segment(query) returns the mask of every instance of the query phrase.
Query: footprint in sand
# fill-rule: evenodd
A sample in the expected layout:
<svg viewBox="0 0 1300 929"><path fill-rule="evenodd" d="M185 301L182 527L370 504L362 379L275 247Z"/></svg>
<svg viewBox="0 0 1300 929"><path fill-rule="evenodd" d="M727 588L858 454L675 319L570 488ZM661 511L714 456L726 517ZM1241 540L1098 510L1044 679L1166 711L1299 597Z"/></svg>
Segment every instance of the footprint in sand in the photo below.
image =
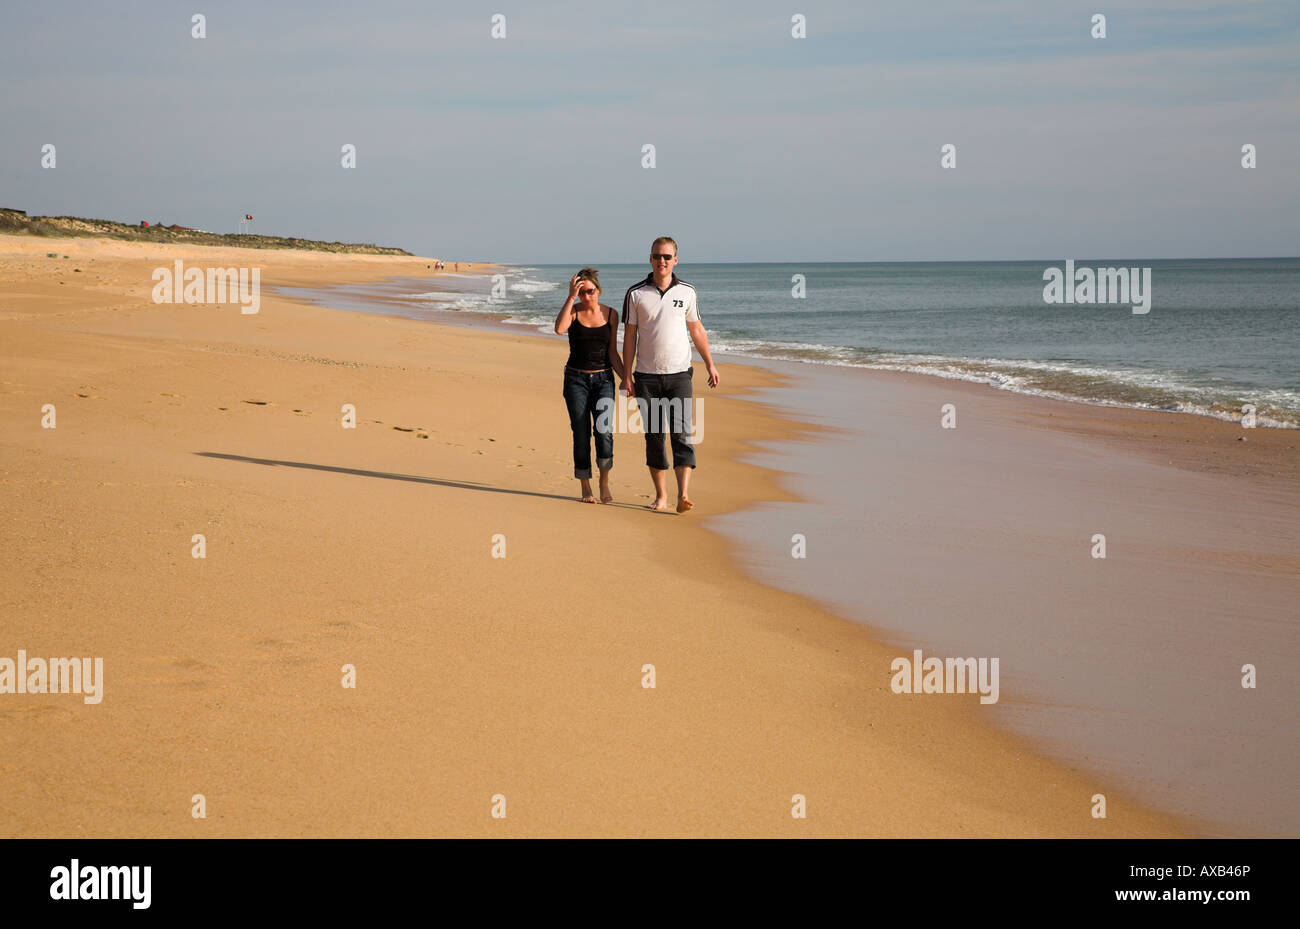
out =
<svg viewBox="0 0 1300 929"><path fill-rule="evenodd" d="M213 666L195 658L191 658L169 657L171 658L162 659L174 667L187 670L212 670Z"/></svg>
<svg viewBox="0 0 1300 929"><path fill-rule="evenodd" d="M430 437L428 431L423 428L425 427L409 427L393 426L392 428L395 430L408 433L416 433L418 438L427 439Z"/></svg>
<svg viewBox="0 0 1300 929"><path fill-rule="evenodd" d="M202 677L202 673L213 670L213 666L197 659L189 657L165 656L150 656L149 661L165 666L166 670L160 673L165 676L169 672L187 673L193 676L188 679L179 679L160 675L154 679L157 683L197 690L212 688L213 682Z"/></svg>
<svg viewBox="0 0 1300 929"><path fill-rule="evenodd" d="M0 718L17 719L26 718L30 719L37 718L42 720L41 725L47 725L59 719L70 719L74 715L68 709L47 704L37 704L15 707L0 713Z"/></svg>
<svg viewBox="0 0 1300 929"><path fill-rule="evenodd" d="M323 638L330 639L336 639L342 637L346 637L355 630L359 628L356 623L344 620L320 622L313 632L313 639Z"/></svg>
<svg viewBox="0 0 1300 929"><path fill-rule="evenodd" d="M258 400L253 399L249 399L242 402L253 405L268 405L268 401Z"/></svg>

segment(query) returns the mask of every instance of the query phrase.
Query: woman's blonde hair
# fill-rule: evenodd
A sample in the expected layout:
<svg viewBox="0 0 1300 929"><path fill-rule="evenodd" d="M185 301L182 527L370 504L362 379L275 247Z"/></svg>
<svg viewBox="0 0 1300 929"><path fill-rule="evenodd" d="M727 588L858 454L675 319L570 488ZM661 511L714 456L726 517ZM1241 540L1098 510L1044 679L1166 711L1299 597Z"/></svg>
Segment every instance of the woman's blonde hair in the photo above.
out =
<svg viewBox="0 0 1300 929"><path fill-rule="evenodd" d="M589 280L595 287L599 294L602 290L598 275L598 269L591 267L584 267L578 273L579 280Z"/></svg>

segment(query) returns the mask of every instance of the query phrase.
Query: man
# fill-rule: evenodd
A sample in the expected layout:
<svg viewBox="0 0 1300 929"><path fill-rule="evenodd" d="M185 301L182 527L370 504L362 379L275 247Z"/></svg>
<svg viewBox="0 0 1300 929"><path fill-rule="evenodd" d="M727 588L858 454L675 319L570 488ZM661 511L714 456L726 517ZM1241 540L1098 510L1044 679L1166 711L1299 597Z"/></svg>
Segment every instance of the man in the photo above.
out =
<svg viewBox="0 0 1300 929"><path fill-rule="evenodd" d="M707 366L709 388L718 386L721 378L712 360L705 330L700 321L694 287L676 277L677 245L671 237L659 237L652 243L650 259L651 274L627 290L623 307L625 330L623 351L624 371L623 388L629 397L636 396L646 438L646 459L656 494L650 510L667 511L666 473L668 464L664 449L665 424L669 427L678 493L676 511L683 514L695 506L689 496L689 480L696 463L694 446L687 438L693 393L692 342Z"/></svg>

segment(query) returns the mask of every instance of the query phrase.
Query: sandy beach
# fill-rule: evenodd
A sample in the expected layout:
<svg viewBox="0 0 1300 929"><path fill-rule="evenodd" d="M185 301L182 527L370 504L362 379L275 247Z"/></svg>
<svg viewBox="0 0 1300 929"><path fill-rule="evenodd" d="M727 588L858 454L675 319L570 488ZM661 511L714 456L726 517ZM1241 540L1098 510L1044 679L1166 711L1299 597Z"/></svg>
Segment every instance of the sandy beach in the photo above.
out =
<svg viewBox="0 0 1300 929"><path fill-rule="evenodd" d="M0 614L0 655L102 656L103 702L90 706L74 695L0 694L0 836L1182 836L1202 833L1197 823L1144 804L1085 765L1069 766L992 724L975 696L893 694L889 666L900 650L813 599L754 582L727 536L706 528L708 519L798 500L785 475L754 460L765 447L828 438L826 426L775 414L765 398L789 379L758 364L724 364L722 389L708 394L707 434L692 487L698 510L684 517L651 514L640 437L615 439L614 506L578 505L560 384L564 350L558 340L313 307L264 293L256 315L232 305L153 304L151 270L174 262L260 267L262 286L319 286L400 276L438 278L426 260L0 236L4 528L0 556L9 585ZM1198 506L1231 508L1241 494L1273 507L1295 507L1300 479L1295 430L1251 430L1188 415L1124 413L1008 396L1031 457L1045 448L1195 476ZM1251 550L1247 511L1233 552L1272 581L1231 588L1241 610L1272 614L1300 558L1294 549ZM898 475L933 455L885 405L873 425ZM982 557L1018 557L1035 541L992 530ZM905 403L919 377L880 377ZM953 498L940 492L922 515L933 524ZM807 819L791 818L793 795L806 797ZM55 405L57 428L42 428L42 405ZM341 428L344 404L356 406L356 429ZM206 558L192 558L193 535L205 536ZM492 818L493 796L505 795L506 818ZM1097 793L1106 795L1106 819L1091 816ZM980 455L965 461L978 493ZM341 686L344 665L355 667L356 688ZM643 688L644 665L655 665L656 687ZM201 793L207 818L190 815Z"/></svg>

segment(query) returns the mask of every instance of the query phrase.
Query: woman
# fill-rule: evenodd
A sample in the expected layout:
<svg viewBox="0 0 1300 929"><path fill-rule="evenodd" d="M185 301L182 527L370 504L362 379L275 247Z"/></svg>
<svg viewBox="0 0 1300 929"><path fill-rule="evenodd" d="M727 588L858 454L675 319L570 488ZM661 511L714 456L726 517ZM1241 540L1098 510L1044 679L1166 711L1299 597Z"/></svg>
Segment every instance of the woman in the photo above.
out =
<svg viewBox="0 0 1300 929"><path fill-rule="evenodd" d="M594 430L601 503L612 503L608 481L613 462L613 422L615 406L615 374L622 379L624 372L616 341L619 323L618 311L599 302L600 288L597 269L584 267L570 279L568 298L556 318L554 330L559 335L568 334L570 347L568 360L565 367L563 392L568 410L573 439L574 476L580 480L582 502L595 504L596 500L591 488L591 438Z"/></svg>

